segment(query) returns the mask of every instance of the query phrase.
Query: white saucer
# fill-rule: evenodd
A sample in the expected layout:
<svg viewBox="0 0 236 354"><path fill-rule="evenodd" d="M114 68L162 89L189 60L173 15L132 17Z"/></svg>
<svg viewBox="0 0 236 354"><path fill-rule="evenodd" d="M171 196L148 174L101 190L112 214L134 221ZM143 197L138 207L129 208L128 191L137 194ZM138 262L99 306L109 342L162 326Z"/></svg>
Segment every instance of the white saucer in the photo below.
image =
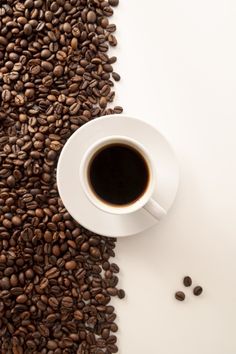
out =
<svg viewBox="0 0 236 354"><path fill-rule="evenodd" d="M158 221L155 219L143 209L127 215L118 215L108 214L97 208L88 200L80 183L79 174L79 168L82 157L86 150L97 140L110 135L122 135L131 137L141 143L150 153L157 172L157 178L156 189L154 193L154 197L163 208L168 211L173 203L176 195L179 181L179 170L176 158L169 144L163 136L152 126L141 120L122 115L111 115L98 118L89 122L76 131L67 142L62 150L58 163L57 172L57 180L59 193L65 206L74 219L89 230L102 235L117 237L127 236L141 232L155 225Z"/></svg>

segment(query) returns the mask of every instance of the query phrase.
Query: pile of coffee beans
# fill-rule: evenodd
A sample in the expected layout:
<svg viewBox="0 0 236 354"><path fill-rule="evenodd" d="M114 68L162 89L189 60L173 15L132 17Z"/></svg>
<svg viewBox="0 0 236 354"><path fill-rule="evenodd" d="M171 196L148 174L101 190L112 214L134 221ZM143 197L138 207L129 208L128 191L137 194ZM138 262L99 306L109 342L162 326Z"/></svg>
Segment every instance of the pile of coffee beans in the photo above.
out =
<svg viewBox="0 0 236 354"><path fill-rule="evenodd" d="M185 293L182 291L177 291L175 294L175 296L176 300L180 301L184 301L186 296L185 297ZM185 276L183 279L183 285L186 287L190 287L192 284L192 278L189 276ZM195 286L193 290L193 294L196 296L200 296L202 294L203 290L204 289L200 286L199 285Z"/></svg>
<svg viewBox="0 0 236 354"><path fill-rule="evenodd" d="M64 207L58 195L55 176L57 160L62 147L73 132L86 122L98 116L123 112L121 107L108 107L114 98L114 80L119 80L120 76L114 72L112 65L117 58L108 56L109 46L116 46L117 42L114 33L116 26L108 21L113 12L112 6L118 5L118 0L2 0L0 7L0 353L26 354L30 353L53 354L109 354L118 352L115 333L118 329L114 309L110 302L112 296L123 298L126 293L117 287L119 267L110 260L114 255L115 239L96 235L84 229L74 221Z"/></svg>

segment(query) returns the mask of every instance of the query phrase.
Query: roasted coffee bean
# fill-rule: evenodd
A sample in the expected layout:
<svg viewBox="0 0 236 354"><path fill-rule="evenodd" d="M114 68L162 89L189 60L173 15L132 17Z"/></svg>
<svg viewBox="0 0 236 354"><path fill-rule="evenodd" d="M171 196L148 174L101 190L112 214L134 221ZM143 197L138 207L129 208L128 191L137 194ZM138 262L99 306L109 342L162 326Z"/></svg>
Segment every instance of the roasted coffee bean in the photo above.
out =
<svg viewBox="0 0 236 354"><path fill-rule="evenodd" d="M77 266L76 262L74 261L69 261L65 263L65 268L68 270L74 270Z"/></svg>
<svg viewBox="0 0 236 354"><path fill-rule="evenodd" d="M61 304L63 306L67 308L71 308L73 305L73 299L70 297L63 297Z"/></svg>
<svg viewBox="0 0 236 354"><path fill-rule="evenodd" d="M77 320L81 321L83 318L84 317L82 312L80 310L76 310L74 313L74 318Z"/></svg>
<svg viewBox="0 0 236 354"><path fill-rule="evenodd" d="M51 54L50 50L46 49L44 49L43 51L42 49L41 56L42 58L46 59L50 57L51 55Z"/></svg>
<svg viewBox="0 0 236 354"><path fill-rule="evenodd" d="M95 247L90 247L90 250L89 250L92 257L96 258L100 258L101 256L101 254L99 248Z"/></svg>
<svg viewBox="0 0 236 354"><path fill-rule="evenodd" d="M30 23L26 23L23 30L24 30L24 34L27 36L31 35L32 33L32 29L33 31L31 24Z"/></svg>
<svg viewBox="0 0 236 354"><path fill-rule="evenodd" d="M108 294L112 296L116 296L118 294L118 290L115 288L108 288L106 289Z"/></svg>
<svg viewBox="0 0 236 354"><path fill-rule="evenodd" d="M118 6L119 2L119 0L108 0L110 5L113 6Z"/></svg>
<svg viewBox="0 0 236 354"><path fill-rule="evenodd" d="M89 11L87 14L87 21L90 23L95 23L96 21L96 13L93 11Z"/></svg>
<svg viewBox="0 0 236 354"><path fill-rule="evenodd" d="M183 284L187 287L190 287L192 285L192 281L191 277L187 276L185 276L183 280Z"/></svg>
<svg viewBox="0 0 236 354"><path fill-rule="evenodd" d="M54 267L50 268L47 272L46 270L45 277L49 279L57 278L59 276L60 272L58 268L57 267Z"/></svg>
<svg viewBox="0 0 236 354"><path fill-rule="evenodd" d="M112 72L112 76L115 81L120 81L120 75L118 73L114 72Z"/></svg>
<svg viewBox="0 0 236 354"><path fill-rule="evenodd" d="M185 300L185 296L184 292L180 291L179 291L175 293L175 298L179 301L184 301Z"/></svg>
<svg viewBox="0 0 236 354"><path fill-rule="evenodd" d="M125 291L123 289L119 289L121 290L118 290L118 296L121 300L122 299L125 297Z"/></svg>
<svg viewBox="0 0 236 354"><path fill-rule="evenodd" d="M56 77L60 77L64 74L63 73L64 70L62 65L59 65L55 66L55 67L53 71L53 73Z"/></svg>
<svg viewBox="0 0 236 354"><path fill-rule="evenodd" d="M117 332L118 330L118 325L117 327L116 323L112 323L110 327L111 331L113 332Z"/></svg>
<svg viewBox="0 0 236 354"><path fill-rule="evenodd" d="M22 294L23 295L19 295L16 299L16 302L18 303L22 303L21 304L26 302L28 299L26 295Z"/></svg>
<svg viewBox="0 0 236 354"><path fill-rule="evenodd" d="M203 290L204 289L200 286L196 286L193 290L193 294L196 296L198 296L202 294Z"/></svg>
<svg viewBox="0 0 236 354"><path fill-rule="evenodd" d="M6 89L2 91L2 100L5 102L7 102L11 100L11 92L8 90Z"/></svg>
<svg viewBox="0 0 236 354"><path fill-rule="evenodd" d="M54 297L50 297L48 300L49 305L54 308L58 308L57 307L59 304L58 300Z"/></svg>

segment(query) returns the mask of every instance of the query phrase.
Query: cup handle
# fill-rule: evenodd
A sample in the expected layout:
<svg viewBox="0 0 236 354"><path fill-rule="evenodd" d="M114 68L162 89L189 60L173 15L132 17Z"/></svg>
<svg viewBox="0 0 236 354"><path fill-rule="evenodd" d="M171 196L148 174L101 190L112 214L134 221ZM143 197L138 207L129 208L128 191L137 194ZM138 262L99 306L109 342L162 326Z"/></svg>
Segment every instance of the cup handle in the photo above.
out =
<svg viewBox="0 0 236 354"><path fill-rule="evenodd" d="M150 199L144 206L143 208L155 218L158 220L161 220L167 213L154 199Z"/></svg>

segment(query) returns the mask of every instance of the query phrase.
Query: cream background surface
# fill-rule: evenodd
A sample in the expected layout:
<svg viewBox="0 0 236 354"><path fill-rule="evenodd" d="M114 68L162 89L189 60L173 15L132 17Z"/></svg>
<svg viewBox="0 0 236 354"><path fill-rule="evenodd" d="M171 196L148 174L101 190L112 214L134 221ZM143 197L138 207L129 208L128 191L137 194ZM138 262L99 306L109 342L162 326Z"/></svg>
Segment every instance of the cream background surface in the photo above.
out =
<svg viewBox="0 0 236 354"><path fill-rule="evenodd" d="M156 126L171 142L179 160L181 172L181 182L176 201L168 216L161 224L140 235L119 239L116 250L117 260L121 267L121 285L128 295L125 301L114 301L118 312L120 354L236 354L236 143L236 2L232 0L164 0L120 0L120 5L113 18L118 28L117 35L120 45L114 50L119 59L115 69L123 76L121 82L116 85L117 97L116 103L125 107L124 113L137 116ZM201 284L204 288L204 294L198 298L191 295L191 290L186 289L187 300L183 303L175 301L173 297L175 291L182 288L181 281L185 274L191 275L195 284Z"/></svg>

